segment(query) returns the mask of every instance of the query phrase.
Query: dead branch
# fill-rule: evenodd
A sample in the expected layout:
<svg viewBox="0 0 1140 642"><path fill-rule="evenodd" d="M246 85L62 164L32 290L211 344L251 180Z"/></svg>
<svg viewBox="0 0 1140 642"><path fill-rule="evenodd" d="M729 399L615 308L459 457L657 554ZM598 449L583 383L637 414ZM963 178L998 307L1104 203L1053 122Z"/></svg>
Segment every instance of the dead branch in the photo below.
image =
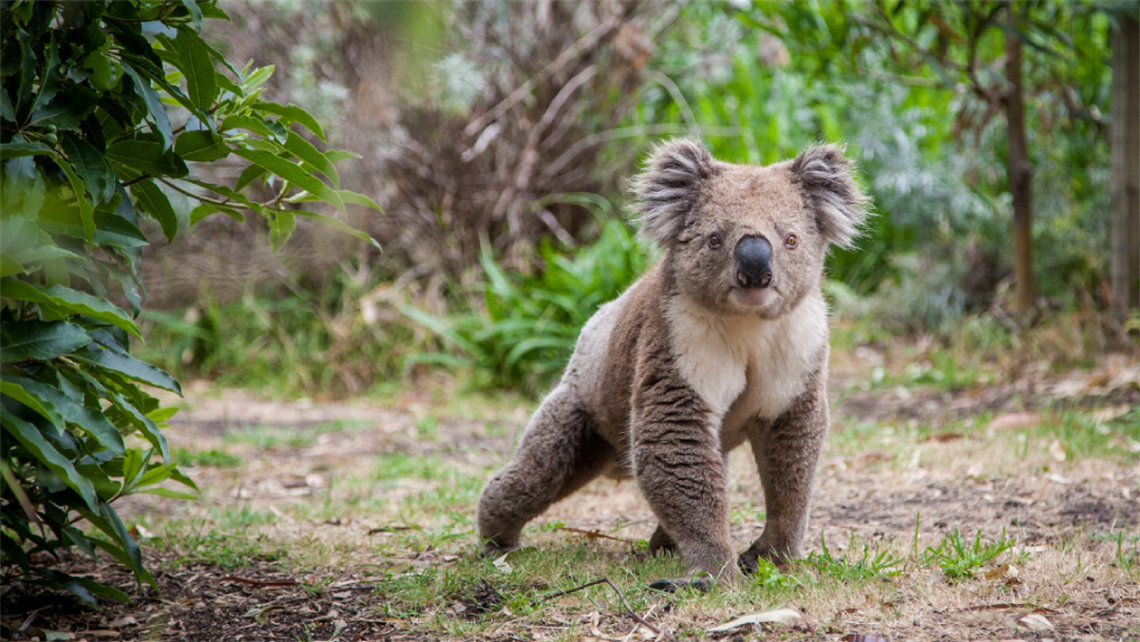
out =
<svg viewBox="0 0 1140 642"><path fill-rule="evenodd" d="M627 614L639 624L658 636L669 640L673 639L671 634L664 632L648 622L634 611L630 606L623 593L608 577L606 577L579 586L568 590L560 590L543 598L543 603L555 598L565 596L601 584L606 584L616 592L624 607Z"/></svg>

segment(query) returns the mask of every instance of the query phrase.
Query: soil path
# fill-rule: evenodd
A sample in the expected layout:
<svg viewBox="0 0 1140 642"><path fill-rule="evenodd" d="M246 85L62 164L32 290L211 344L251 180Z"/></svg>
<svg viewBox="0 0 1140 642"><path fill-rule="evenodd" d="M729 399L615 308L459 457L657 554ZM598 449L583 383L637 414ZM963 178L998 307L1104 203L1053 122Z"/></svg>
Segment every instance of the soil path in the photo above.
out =
<svg viewBox="0 0 1140 642"><path fill-rule="evenodd" d="M1140 470L1134 459L1088 458L1060 460L1038 445L1016 452L1000 428L962 432L941 431L948 422L989 413L1007 417L1045 406L1065 384L1078 393L1063 403L1127 409L1140 404L1140 390L1131 385L1081 389L1061 379L1036 383L1036 393L1011 386L977 390L859 391L853 382L864 370L839 367L832 398L844 398L834 412L837 427L819 477L809 539L842 551L850 537L926 547L953 531L1015 538L1029 556L1016 583L973 582L950 588L938 572L917 570L878 605L843 603L843 597L803 602L803 639L840 639L844 633L876 634L891 640L1037 639L1118 640L1140 635L1140 588L1119 571L1119 552L1107 536L1114 532L1140 534ZM66 632L70 639L173 640L407 640L444 637L376 613L374 589L358 556L378 535L394 529L390 516L288 520L296 536L350 552L324 558L325 570L303 577L270 561L254 559L234 570L210 564L171 564L174 556L156 536L145 550L155 567L161 596L148 589L131 605L107 604L101 612L22 588L4 591L3 639L45 639L48 631ZM192 469L207 507L248 506L282 515L282 508L322 498L340 475L369 474L381 453L429 457L455 470L483 471L506 462L528 408L500 409L476 420L434 415L430 396L409 394L382 405L360 400L345 403L265 402L237 390L216 394L187 394L186 407L166 433L173 447L197 452L221 449L245 459L239 468L203 466ZM626 539L647 539L654 526L652 514L632 483L596 481L576 496L553 507L539 522L614 534ZM733 536L742 548L759 533L763 501L751 456L745 449L734 453L730 497L736 513ZM136 495L117 505L124 515L143 515L152 524L187 510L183 503ZM134 586L127 572L109 564L95 565L77 556L64 561L68 572L90 574L126 590ZM233 441L233 433L260 426L274 426L277 442ZM385 564L447 564L456 557L419 551ZM1036 612L1054 628L1037 632L1017 621ZM498 632L500 639L542 639L540 629ZM846 434L871 421L874 429L858 440ZM919 425L931 433L918 441L906 428ZM399 486L387 490L394 502L407 490ZM537 538L575 537L565 532ZM432 439L423 438L427 420Z"/></svg>

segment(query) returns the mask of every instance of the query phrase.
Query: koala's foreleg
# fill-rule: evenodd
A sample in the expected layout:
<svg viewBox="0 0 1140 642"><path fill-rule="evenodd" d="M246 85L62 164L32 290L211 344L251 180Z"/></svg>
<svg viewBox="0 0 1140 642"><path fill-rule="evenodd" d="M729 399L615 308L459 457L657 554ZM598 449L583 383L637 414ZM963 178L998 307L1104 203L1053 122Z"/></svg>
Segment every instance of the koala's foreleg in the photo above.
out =
<svg viewBox="0 0 1140 642"><path fill-rule="evenodd" d="M679 377L647 378L649 388L635 395L631 426L634 472L640 488L660 522L659 534L654 536L655 543L665 548L674 541L690 571L707 573L716 579L735 581L739 576L728 527L727 474L718 436L713 429L704 403Z"/></svg>
<svg viewBox="0 0 1140 642"><path fill-rule="evenodd" d="M486 553L504 552L518 548L520 533L525 524L546 510L552 503L576 490L598 475L613 458L613 451L592 429L588 417L572 387L562 383L543 402L530 421L512 461L492 477L480 495L476 518L480 536L487 542Z"/></svg>
<svg viewBox="0 0 1140 642"><path fill-rule="evenodd" d="M746 571L754 571L759 557L775 563L783 563L798 556L807 530L816 470L828 430L829 420L824 373L817 373L813 382L783 415L770 422L757 421L749 428L749 436L763 486L766 511L766 521L763 533L739 559Z"/></svg>

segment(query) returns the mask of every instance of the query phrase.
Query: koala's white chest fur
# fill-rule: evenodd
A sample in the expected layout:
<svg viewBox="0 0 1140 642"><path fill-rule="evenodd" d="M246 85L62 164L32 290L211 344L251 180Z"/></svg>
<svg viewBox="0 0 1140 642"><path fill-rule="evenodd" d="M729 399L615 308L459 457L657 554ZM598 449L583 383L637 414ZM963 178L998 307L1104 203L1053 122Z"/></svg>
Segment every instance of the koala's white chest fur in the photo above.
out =
<svg viewBox="0 0 1140 642"><path fill-rule="evenodd" d="M705 311L696 305L677 299L670 303L667 314L678 366L685 379L710 407L714 424L719 431L736 432L752 417L774 418L784 412L795 398L805 391L808 377L818 366L818 352L827 338L827 311L822 296L808 296L793 311L776 319L737 317L724 318Z"/></svg>

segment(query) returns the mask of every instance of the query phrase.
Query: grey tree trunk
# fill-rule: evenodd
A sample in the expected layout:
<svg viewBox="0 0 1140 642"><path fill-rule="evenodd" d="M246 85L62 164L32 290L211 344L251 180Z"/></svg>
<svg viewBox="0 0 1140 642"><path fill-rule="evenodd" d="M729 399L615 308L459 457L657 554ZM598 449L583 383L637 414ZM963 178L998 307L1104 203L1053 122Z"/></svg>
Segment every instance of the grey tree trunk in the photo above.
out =
<svg viewBox="0 0 1140 642"><path fill-rule="evenodd" d="M1120 28L1113 33L1111 132L1111 201L1112 215L1111 238L1111 263L1112 307L1114 316L1120 323L1125 320L1130 310L1140 307L1140 23L1134 18L1121 15Z"/></svg>
<svg viewBox="0 0 1140 642"><path fill-rule="evenodd" d="M1009 174L1013 205L1014 273L1017 311L1026 315L1034 309L1035 299L1032 248L1032 198L1031 185L1032 175L1026 137L1021 69L1022 65L1021 41L1007 32L1005 39L1006 62L1005 71L1010 87L1004 97L1009 149Z"/></svg>

